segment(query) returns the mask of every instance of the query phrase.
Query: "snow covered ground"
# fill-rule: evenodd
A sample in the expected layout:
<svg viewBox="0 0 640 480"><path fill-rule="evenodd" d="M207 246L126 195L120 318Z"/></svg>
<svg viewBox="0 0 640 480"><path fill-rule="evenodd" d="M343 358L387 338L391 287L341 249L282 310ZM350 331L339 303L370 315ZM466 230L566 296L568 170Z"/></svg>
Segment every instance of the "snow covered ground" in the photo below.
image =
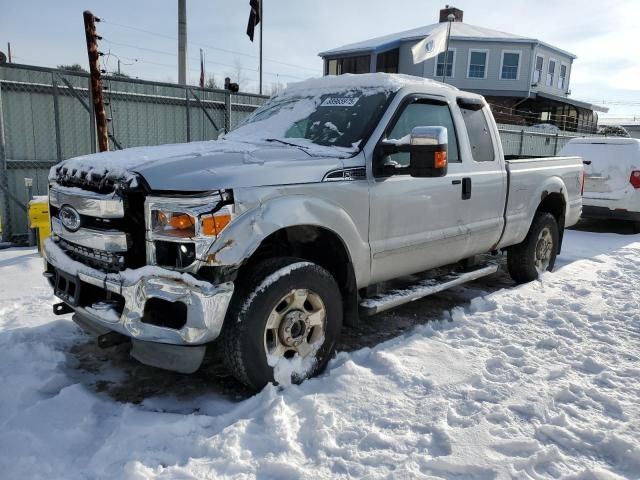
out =
<svg viewBox="0 0 640 480"><path fill-rule="evenodd" d="M268 387L253 397L236 402L211 392L183 400L168 396L148 398L138 405L117 402L91 385L91 377L79 372L71 350L88 340L69 319L50 314L53 297L41 274L41 261L32 249L0 250L0 478L281 478L561 478L587 480L640 479L640 236L569 231L556 273L544 275L541 281L475 298L468 307L442 313L441 321L431 322L375 347L339 354L322 377L283 389Z"/></svg>

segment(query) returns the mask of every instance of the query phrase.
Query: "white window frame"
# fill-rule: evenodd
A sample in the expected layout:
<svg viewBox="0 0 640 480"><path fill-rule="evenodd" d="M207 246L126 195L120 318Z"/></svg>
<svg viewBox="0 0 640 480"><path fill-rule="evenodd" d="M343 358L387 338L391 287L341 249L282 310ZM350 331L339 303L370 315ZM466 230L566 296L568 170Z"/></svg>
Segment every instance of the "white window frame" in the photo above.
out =
<svg viewBox="0 0 640 480"><path fill-rule="evenodd" d="M533 65L532 79L532 83L537 83L539 87L543 79L545 60L545 59L544 55L540 54L535 54L535 57ZM534 76L536 71L536 66L538 57L542 59L542 64L540 72L540 77L537 82L534 80Z"/></svg>
<svg viewBox="0 0 640 480"><path fill-rule="evenodd" d="M488 70L489 66L490 50L486 49L470 48L468 51L467 74L466 78L476 80L487 79ZM473 52L482 53L486 53L485 61L484 77L470 77L471 55Z"/></svg>
<svg viewBox="0 0 640 480"><path fill-rule="evenodd" d="M456 48L448 48L450 49L448 50L453 52L452 67L452 75L449 77L444 77L447 78L454 78L455 76L455 69L457 54ZM443 77L437 75L438 58L439 54L434 57L434 79L441 78Z"/></svg>
<svg viewBox="0 0 640 480"><path fill-rule="evenodd" d="M522 55L522 50L501 50L501 58L499 74L499 79L507 81L519 81L521 72ZM515 79L506 79L502 77L504 62L504 57L506 53L518 54L518 67L517 74Z"/></svg>
<svg viewBox="0 0 640 480"><path fill-rule="evenodd" d="M558 72L558 79L556 83L556 87L565 92L568 88L569 65L569 64L565 62L561 62L560 65L560 69ZM562 66L565 66L566 68L564 84L562 87L558 87L558 83L561 77Z"/></svg>
<svg viewBox="0 0 640 480"><path fill-rule="evenodd" d="M545 81L544 85L545 87L554 88L556 87L555 80L559 63L557 59L550 57L547 65L547 69L545 75ZM551 64L551 62L554 62L554 71L551 79L551 83L547 85L547 77L549 74L549 67Z"/></svg>

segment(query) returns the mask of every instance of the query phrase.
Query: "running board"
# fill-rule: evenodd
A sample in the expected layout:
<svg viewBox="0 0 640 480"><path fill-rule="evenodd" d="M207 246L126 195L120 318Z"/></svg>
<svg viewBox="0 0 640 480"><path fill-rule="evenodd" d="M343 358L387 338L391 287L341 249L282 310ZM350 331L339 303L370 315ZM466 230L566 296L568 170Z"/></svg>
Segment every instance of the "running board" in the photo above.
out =
<svg viewBox="0 0 640 480"><path fill-rule="evenodd" d="M459 273L447 274L438 278L423 280L409 287L402 289L392 290L383 294L364 299L360 304L360 312L366 315L374 315L382 312L442 291L452 287L466 283L494 273L499 269L499 265L494 263L471 270Z"/></svg>

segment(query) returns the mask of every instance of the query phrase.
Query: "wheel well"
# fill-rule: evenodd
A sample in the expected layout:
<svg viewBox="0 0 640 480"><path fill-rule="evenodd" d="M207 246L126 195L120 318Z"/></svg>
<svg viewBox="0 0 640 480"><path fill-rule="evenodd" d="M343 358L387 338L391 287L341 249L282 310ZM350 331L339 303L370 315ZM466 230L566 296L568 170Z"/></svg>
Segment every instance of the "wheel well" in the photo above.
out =
<svg viewBox="0 0 640 480"><path fill-rule="evenodd" d="M549 193L545 191L541 202L536 211L536 213L540 212L544 212L552 214L556 220L558 227L559 240L558 253L560 253L561 249L564 231L566 204L565 199L562 193L555 192Z"/></svg>
<svg viewBox="0 0 640 480"><path fill-rule="evenodd" d="M285 256L297 257L314 263L326 269L335 279L338 284L343 298L344 324L351 326L357 323L357 292L355 275L349 253L343 241L335 232L322 227L310 225L303 225L284 228L273 233L264 239L258 248L245 263L242 268L247 268L259 261L269 258Z"/></svg>

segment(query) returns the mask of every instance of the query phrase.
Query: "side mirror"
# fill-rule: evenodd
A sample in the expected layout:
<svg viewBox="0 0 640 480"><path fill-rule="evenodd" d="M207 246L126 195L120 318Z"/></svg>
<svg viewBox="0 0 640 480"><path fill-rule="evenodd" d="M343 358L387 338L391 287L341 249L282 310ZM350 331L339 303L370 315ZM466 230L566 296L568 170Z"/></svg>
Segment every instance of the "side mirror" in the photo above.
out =
<svg viewBox="0 0 640 480"><path fill-rule="evenodd" d="M434 127L415 127L410 134L410 162L409 171L411 176L416 177L439 177L446 176L448 164L447 154L448 148L448 136L446 127Z"/></svg>

